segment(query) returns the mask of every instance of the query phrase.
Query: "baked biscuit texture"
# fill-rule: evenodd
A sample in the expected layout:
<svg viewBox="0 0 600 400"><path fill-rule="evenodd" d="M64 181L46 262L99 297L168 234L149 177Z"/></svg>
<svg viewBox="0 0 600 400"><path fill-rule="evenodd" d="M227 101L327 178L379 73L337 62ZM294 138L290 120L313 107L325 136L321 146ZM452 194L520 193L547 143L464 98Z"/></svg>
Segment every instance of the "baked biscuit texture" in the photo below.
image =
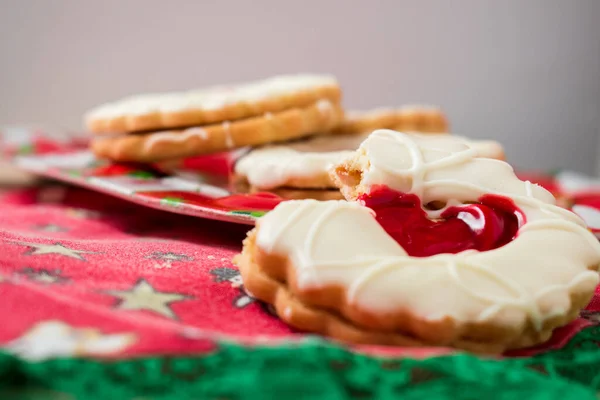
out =
<svg viewBox="0 0 600 400"><path fill-rule="evenodd" d="M325 99L338 104L342 93L337 81L333 76L302 74L278 76L254 82L224 86L219 86L202 89L176 93L151 94L132 96L118 101L105 104L90 110L84 117L87 128L94 133L101 134L175 129L176 128L214 124L218 122L230 121L279 112L289 109L306 107L320 100Z"/></svg>
<svg viewBox="0 0 600 400"><path fill-rule="evenodd" d="M393 129L398 131L431 133L440 133L449 132L449 126L448 119L442 110L435 106L417 105L408 105L397 108L383 108L366 111L349 111L340 125L335 131L339 133L360 133L371 132L377 129Z"/></svg>
<svg viewBox="0 0 600 400"><path fill-rule="evenodd" d="M339 105L325 100L320 100L304 108L294 108L276 113L269 113L246 119L178 130L100 137L94 138L91 143L91 149L97 156L117 161L144 162L154 162L220 152L242 147L296 139L320 132L326 134L339 124L343 116L343 111Z"/></svg>
<svg viewBox="0 0 600 400"><path fill-rule="evenodd" d="M548 340L554 328L564 325L578 317L579 311L589 303L591 297L589 293L573 293L568 300L572 306L569 312L546 321L541 332L529 327L521 332L516 328L488 323L476 323L462 324L449 318L431 322L412 315L409 310L385 315L390 320L384 324L379 317L349 305L344 306L344 314L353 315L353 320L336 310L345 302L346 292L339 286L328 286L307 290L298 288L291 260L282 255L266 253L257 246L256 241L257 230L261 228L256 228L245 238L243 252L233 260L240 270L246 290L260 300L273 305L279 318L291 326L299 330L317 333L346 343L420 347L425 346L440 346L457 348L484 354L498 354L509 349L530 347ZM396 328L389 328L393 324ZM354 318L361 321L357 323Z"/></svg>

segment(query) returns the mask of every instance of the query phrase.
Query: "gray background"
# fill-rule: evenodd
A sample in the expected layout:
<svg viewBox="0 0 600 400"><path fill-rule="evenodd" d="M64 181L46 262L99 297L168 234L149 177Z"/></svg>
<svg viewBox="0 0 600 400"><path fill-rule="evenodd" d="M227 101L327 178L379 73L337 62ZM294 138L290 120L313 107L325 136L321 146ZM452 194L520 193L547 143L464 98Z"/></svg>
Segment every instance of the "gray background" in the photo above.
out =
<svg viewBox="0 0 600 400"><path fill-rule="evenodd" d="M535 169L568 168L588 173L599 173L600 133L600 0L545 0L333 1L319 0L285 1L210 1L104 0L100 1L0 0L0 123L44 123L80 128L80 114L97 103L138 92L178 89L254 78L288 72L332 72L343 82L347 107L360 108L416 102L437 103L448 112L455 132L474 137L492 137L504 142L510 159L518 168Z"/></svg>

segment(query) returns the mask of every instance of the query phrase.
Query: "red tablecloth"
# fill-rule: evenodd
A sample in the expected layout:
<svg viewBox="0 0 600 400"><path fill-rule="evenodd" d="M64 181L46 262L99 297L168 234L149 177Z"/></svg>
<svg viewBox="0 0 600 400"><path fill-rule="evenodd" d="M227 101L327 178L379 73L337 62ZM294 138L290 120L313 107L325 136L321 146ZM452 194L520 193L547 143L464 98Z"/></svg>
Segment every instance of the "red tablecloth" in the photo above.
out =
<svg viewBox="0 0 600 400"><path fill-rule="evenodd" d="M257 302L245 293L238 271L231 263L231 258L241 247L241 241L249 227L182 216L145 208L82 189L55 185L40 188L7 192L0 199L0 291L2 302L0 317L5 322L0 330L0 341L22 357L37 359L52 356L90 355L108 357L126 357L135 355L165 353L195 353L210 350L214 339L229 339L245 343L274 343L282 339L301 339L301 335L294 332L272 315L268 307ZM406 349L364 346L359 351L378 354L422 356L443 353L448 349ZM547 347L560 346L589 321L583 318L558 331ZM600 300L593 300L590 310L600 310ZM529 350L518 354L531 354Z"/></svg>
<svg viewBox="0 0 600 400"><path fill-rule="evenodd" d="M87 398L129 399L137 395L163 399L202 398L278 398L283 392L287 398L345 398L359 394L381 398L455 398L458 391L489 399L500 393L514 399L536 393L540 399L559 395L563 400L591 398L600 385L597 374L600 363L598 328L600 321L600 292L578 320L557 331L550 342L539 348L516 352L499 362L462 355L426 358L449 353L449 349L362 346L349 348L294 332L272 315L269 309L245 294L239 274L230 261L249 227L178 215L150 209L81 189L55 185L31 189L7 191L0 195L0 318L4 321L0 330L0 397L23 395L25 387L43 387ZM578 203L594 210L599 204L597 195L582 192L564 197L565 204ZM21 382L16 392L4 392L5 386ZM49 398L49 392L36 393L27 398Z"/></svg>

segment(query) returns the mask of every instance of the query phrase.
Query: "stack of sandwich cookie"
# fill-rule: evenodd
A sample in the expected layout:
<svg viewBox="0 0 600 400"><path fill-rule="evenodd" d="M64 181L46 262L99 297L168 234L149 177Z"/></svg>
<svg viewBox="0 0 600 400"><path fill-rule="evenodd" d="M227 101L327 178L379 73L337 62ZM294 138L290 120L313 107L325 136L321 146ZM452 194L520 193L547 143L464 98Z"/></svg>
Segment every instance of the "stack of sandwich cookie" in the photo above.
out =
<svg viewBox="0 0 600 400"><path fill-rule="evenodd" d="M340 105L341 91L336 79L330 76L308 75L293 75L276 77L256 82L225 87L221 86L187 92L143 95L128 98L101 106L89 112L85 118L88 129L96 135L90 147L98 156L116 161L153 162L219 152L242 147L291 140L315 134L328 134L342 122L343 111Z"/></svg>
<svg viewBox="0 0 600 400"><path fill-rule="evenodd" d="M372 130L385 128L432 134L446 133L449 129L447 118L438 107L423 105L408 105L397 108L381 108L363 112L351 112L345 115L341 105L341 89L336 79L332 76L303 74L276 77L255 82L176 93L139 95L97 107L85 116L87 128L95 134L90 147L97 156L120 162L151 163L166 171L175 169L186 158L240 149L234 157L230 176L231 190L235 192L252 193L268 191L287 199L311 198L320 200L341 199L342 195L330 177L329 168L356 149Z"/></svg>

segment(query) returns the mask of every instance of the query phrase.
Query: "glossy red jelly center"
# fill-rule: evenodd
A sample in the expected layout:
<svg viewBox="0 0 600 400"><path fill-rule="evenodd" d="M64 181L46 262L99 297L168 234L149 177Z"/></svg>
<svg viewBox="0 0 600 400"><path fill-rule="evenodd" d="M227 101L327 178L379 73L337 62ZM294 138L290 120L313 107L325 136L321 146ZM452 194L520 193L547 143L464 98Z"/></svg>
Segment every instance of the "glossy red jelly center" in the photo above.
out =
<svg viewBox="0 0 600 400"><path fill-rule="evenodd" d="M372 189L370 193L362 195L359 199L368 207L375 211L377 220L390 236L394 238L410 256L423 257L444 253L457 253L471 249L485 251L501 247L514 239L520 226L525 222L525 217L510 198L493 195L483 195L477 203L447 208L442 214L440 220L436 221L428 219L419 199L416 195L400 193L384 187Z"/></svg>

